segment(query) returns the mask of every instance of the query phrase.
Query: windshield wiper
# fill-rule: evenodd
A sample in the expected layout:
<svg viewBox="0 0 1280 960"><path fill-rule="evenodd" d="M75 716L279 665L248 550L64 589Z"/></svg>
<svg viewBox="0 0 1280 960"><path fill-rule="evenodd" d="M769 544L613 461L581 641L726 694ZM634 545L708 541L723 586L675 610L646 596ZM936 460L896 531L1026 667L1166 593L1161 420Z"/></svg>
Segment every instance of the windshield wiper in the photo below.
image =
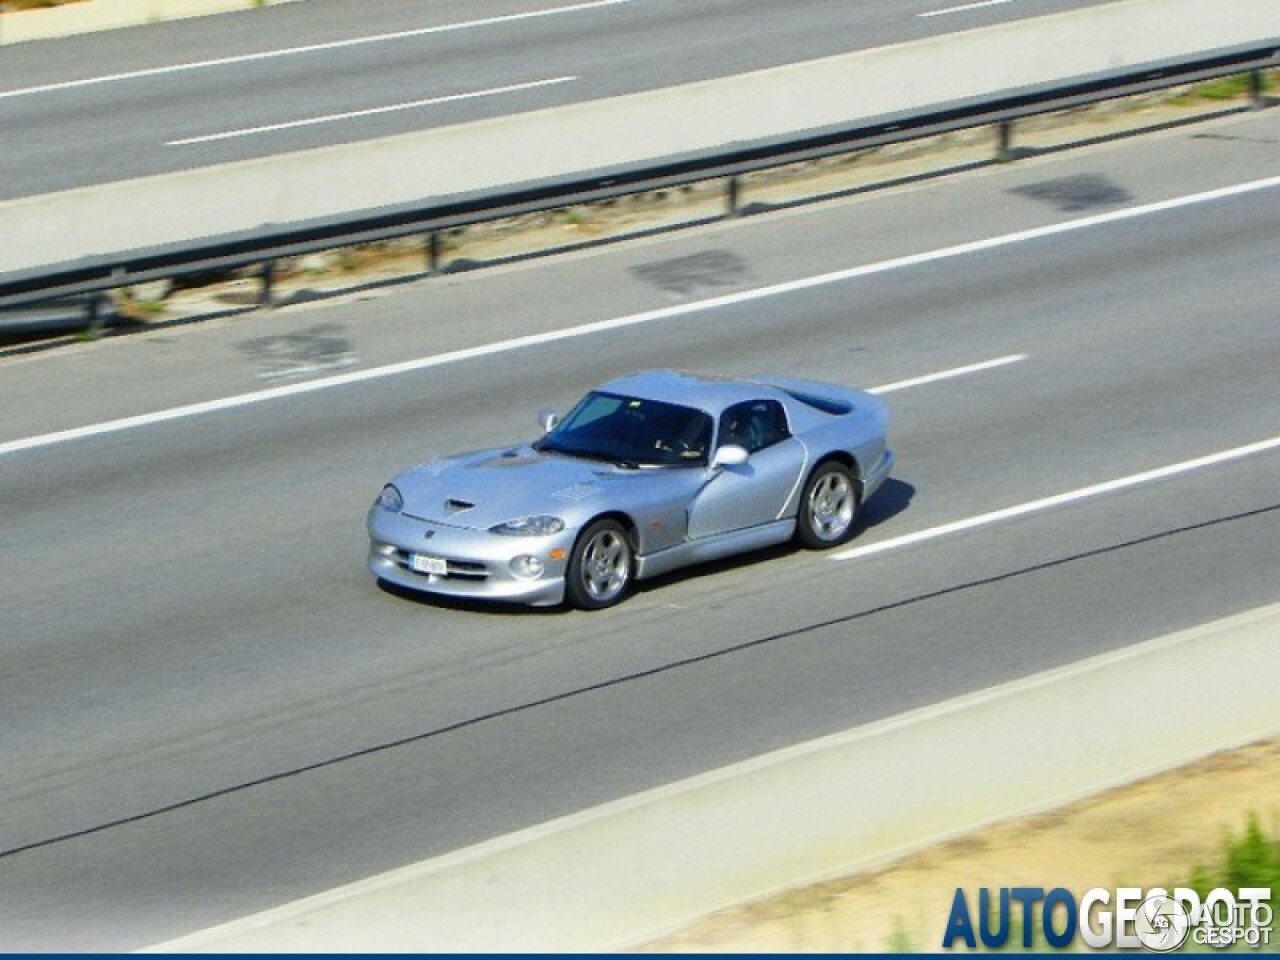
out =
<svg viewBox="0 0 1280 960"><path fill-rule="evenodd" d="M548 448L569 456L605 462L629 469L639 469L640 463L634 459L603 451L556 446Z"/></svg>
<svg viewBox="0 0 1280 960"><path fill-rule="evenodd" d="M610 463L625 469L640 469L640 462L632 458L598 450L571 447L556 443L548 437L544 437L533 443L532 447L540 452L550 452L567 456Z"/></svg>
<svg viewBox="0 0 1280 960"><path fill-rule="evenodd" d="M627 469L638 469L640 466L639 462L633 459L601 451L586 450L582 451L571 451L572 455L605 462Z"/></svg>

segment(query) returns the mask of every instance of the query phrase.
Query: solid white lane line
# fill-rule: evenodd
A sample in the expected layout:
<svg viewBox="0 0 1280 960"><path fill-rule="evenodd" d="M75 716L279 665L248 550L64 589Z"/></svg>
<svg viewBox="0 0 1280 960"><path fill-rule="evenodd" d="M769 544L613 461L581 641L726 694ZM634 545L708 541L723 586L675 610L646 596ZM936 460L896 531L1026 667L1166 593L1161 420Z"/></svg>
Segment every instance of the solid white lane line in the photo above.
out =
<svg viewBox="0 0 1280 960"><path fill-rule="evenodd" d="M829 559L836 561L859 559L937 539L953 534L997 523L1184 474L1280 448L1280 436L1113 480L960 520L876 543L844 550L830 555Z"/></svg>
<svg viewBox="0 0 1280 960"><path fill-rule="evenodd" d="M229 410L262 402L290 397L336 386L367 381L454 363L620 327L654 317L654 313L614 319L549 333L533 335L382 367L356 371L309 382L290 384L231 397L202 402L8 442L0 443L0 455L19 452L84 438L119 432L139 427ZM972 365L874 389L868 392L880 392L943 379L1013 362L1009 357L996 361ZM1024 359L1023 354L1013 359Z"/></svg>
<svg viewBox="0 0 1280 960"><path fill-rule="evenodd" d="M930 18L990 7L1004 5L1009 3L1016 2L1016 0L979 0L979 2L974 2L917 14L917 18Z"/></svg>
<svg viewBox="0 0 1280 960"><path fill-rule="evenodd" d="M38 448L64 442L253 404L397 375L642 324L701 313L767 298L1057 235L1280 186L1279 176L1001 236L716 297L711 299L657 309L455 351L236 396L0 443L0 455Z"/></svg>
<svg viewBox="0 0 1280 960"><path fill-rule="evenodd" d="M1026 359L1026 354L1015 354L983 362L942 371L869 389L867 392L877 395L881 395L901 390L985 371L1009 365Z"/></svg>
<svg viewBox="0 0 1280 960"><path fill-rule="evenodd" d="M364 36L349 39L185 63L75 80L58 82L0 92L1 99L192 71L346 48L477 28L578 12L628 3L632 0L592 0L587 2L437 26Z"/></svg>
<svg viewBox="0 0 1280 960"><path fill-rule="evenodd" d="M501 95L570 82L579 79L573 75L539 80L476 91L447 95L377 107L320 116L175 140L166 142L165 146L183 146L245 137L265 133L354 119L460 101Z"/></svg>

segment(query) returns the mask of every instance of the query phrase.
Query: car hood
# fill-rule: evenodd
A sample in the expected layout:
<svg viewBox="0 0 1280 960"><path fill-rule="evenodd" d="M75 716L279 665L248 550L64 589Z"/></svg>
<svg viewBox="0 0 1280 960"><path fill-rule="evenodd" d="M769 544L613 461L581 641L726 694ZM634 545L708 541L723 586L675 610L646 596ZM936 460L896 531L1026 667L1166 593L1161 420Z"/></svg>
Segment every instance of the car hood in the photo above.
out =
<svg viewBox="0 0 1280 960"><path fill-rule="evenodd" d="M601 497L615 484L637 476L637 471L621 469L610 464L540 453L528 445L512 448L499 448L418 464L393 480L404 499L403 513L426 521L474 529L485 529L522 516L541 514L559 515L571 524L578 504Z"/></svg>

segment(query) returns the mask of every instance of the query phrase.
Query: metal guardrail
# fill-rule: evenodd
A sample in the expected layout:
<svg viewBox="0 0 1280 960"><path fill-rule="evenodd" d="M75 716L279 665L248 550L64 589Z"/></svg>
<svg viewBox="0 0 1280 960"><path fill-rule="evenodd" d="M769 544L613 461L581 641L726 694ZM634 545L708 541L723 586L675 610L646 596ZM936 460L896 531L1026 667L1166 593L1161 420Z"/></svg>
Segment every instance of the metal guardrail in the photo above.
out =
<svg viewBox="0 0 1280 960"><path fill-rule="evenodd" d="M1010 156L1013 125L1016 120L1166 88L1235 75L1248 75L1253 106L1264 105L1262 71L1280 66L1280 37L1253 45L1209 53L1195 58L1149 64L1142 67L1010 92L997 97L946 104L935 110L881 118L872 123L825 129L652 163L603 171L584 177L562 178L505 190L500 189L429 204L411 204L374 212L258 229L238 234L122 253L0 277L0 307L33 304L74 295L89 295L89 324L97 323L94 303L104 292L139 283L261 265L263 305L271 303L273 273L276 260L359 244L422 235L425 239L425 271L438 272L441 232L475 224L718 179L726 180L726 217L739 213L740 177L764 169L983 126L998 128L997 156Z"/></svg>

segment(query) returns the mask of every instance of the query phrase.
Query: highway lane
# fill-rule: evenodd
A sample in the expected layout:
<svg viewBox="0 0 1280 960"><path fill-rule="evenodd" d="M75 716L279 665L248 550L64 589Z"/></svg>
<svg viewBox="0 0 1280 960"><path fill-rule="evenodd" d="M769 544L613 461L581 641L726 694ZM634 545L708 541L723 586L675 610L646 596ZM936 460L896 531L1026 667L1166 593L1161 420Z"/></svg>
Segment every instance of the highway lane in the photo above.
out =
<svg viewBox="0 0 1280 960"><path fill-rule="evenodd" d="M393 134L685 83L1088 5L1091 0L1018 0L972 7L921 0L895 4L705 0L696 4L659 0L421 3L361 0L309 0L300 4L7 47L0 61L0 135L9 174L0 185L0 200L84 185Z"/></svg>
<svg viewBox="0 0 1280 960"><path fill-rule="evenodd" d="M859 545L1277 436L1276 187L1110 223L587 336L0 457L3 644L0 804L0 926L6 947L139 945L756 753L1274 600L1280 459L1274 451L914 548L854 561L783 551L665 579L606 615L523 613L420 603L377 591L362 569L362 510L390 470L423 456L524 436L543 403L565 405L585 385L628 368L671 364L732 374L766 368L875 386L1021 353L1023 360L890 393L899 478L870 509ZM697 299L635 284L634 265L670 262L715 244L772 280L763 250L788 263L873 256L856 241L870 230L886 255L934 248L960 207L976 236L1082 215L1048 208L1027 187L1079 183L1086 173L1141 199L1166 169L1220 187L1267 169L1278 120L1265 115L666 240L408 288L379 301L342 303L171 335L196 346L208 366L252 381L253 362L222 348L288 325L346 324L365 358L414 343L393 318L417 319L417 338L509 335L496 306L549 329L605 308ZM142 339L9 363L2 378L45 383L54 409L107 388L89 372L163 356L167 341Z"/></svg>

